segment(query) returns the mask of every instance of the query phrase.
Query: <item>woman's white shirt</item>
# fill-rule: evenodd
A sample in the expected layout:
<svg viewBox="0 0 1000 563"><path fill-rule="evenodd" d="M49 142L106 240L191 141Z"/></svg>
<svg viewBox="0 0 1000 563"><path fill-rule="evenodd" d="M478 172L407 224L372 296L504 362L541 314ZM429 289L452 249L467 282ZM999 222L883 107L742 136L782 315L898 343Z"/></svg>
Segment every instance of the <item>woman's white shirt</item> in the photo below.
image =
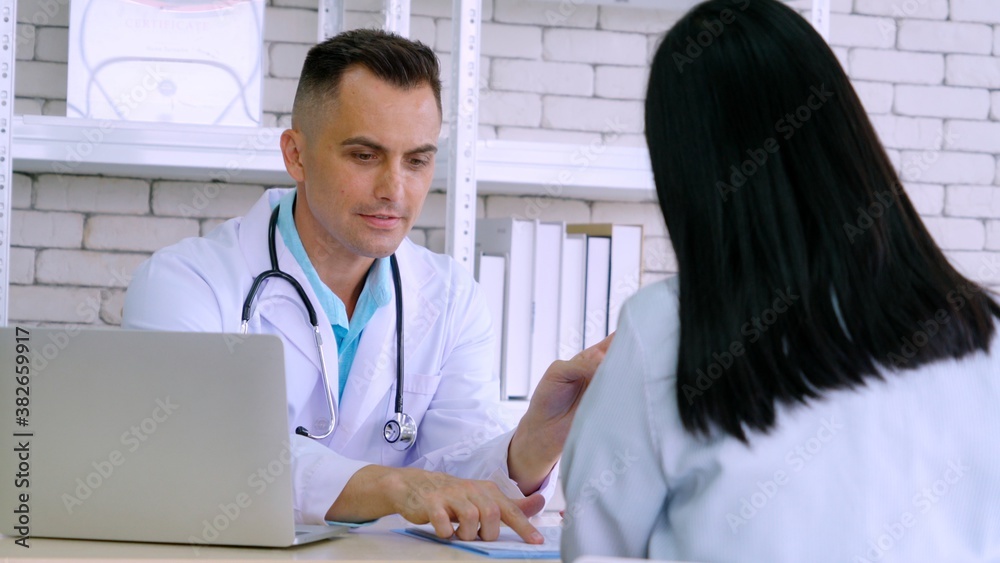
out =
<svg viewBox="0 0 1000 563"><path fill-rule="evenodd" d="M778 407L777 424L768 435L750 434L749 447L729 435L698 439L684 430L679 417L676 384L679 330L677 277L642 289L623 307L615 340L581 403L562 458L562 479L567 505L561 557L569 562L584 554L703 561L803 562L808 561L1000 561L1000 336L994 339L990 356L979 352L960 361L945 361L873 380L857 391L838 390L804 407Z"/></svg>

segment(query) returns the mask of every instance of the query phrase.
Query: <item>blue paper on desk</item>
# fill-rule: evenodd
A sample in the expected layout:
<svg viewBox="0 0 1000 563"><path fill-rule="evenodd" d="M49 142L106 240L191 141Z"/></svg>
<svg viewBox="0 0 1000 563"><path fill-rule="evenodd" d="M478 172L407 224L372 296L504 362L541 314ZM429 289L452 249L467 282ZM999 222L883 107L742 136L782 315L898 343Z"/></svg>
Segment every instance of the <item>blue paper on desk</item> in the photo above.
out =
<svg viewBox="0 0 1000 563"><path fill-rule="evenodd" d="M537 528L546 540L541 545L527 544L512 530L506 527L501 527L498 540L490 542L480 540L468 541L459 540L455 537L444 539L440 538L435 534L433 526L427 525L393 530L394 532L440 543L479 554L490 558L503 559L560 559L559 549L561 534L561 526L541 526Z"/></svg>

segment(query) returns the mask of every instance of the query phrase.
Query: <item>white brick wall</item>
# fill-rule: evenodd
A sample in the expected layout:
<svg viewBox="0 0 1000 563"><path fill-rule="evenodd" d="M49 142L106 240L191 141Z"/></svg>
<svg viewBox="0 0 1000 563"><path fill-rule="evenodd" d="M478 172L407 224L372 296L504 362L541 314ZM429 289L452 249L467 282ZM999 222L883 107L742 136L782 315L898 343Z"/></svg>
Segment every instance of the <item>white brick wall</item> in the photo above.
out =
<svg viewBox="0 0 1000 563"><path fill-rule="evenodd" d="M41 284L94 286L99 287L126 287L134 271L149 255L146 254L109 253L78 250L45 249L38 252L35 273L36 281Z"/></svg>
<svg viewBox="0 0 1000 563"><path fill-rule="evenodd" d="M900 18L938 19L942 20L948 18L949 8L949 0L855 0L854 11L860 14L865 14L889 16Z"/></svg>
<svg viewBox="0 0 1000 563"><path fill-rule="evenodd" d="M311 45L307 44L277 43L271 45L268 51L268 63L266 68L270 69L270 75L275 77L286 78L293 78L297 80L302 69L303 63Z"/></svg>
<svg viewBox="0 0 1000 563"><path fill-rule="evenodd" d="M1000 89L1000 58L974 55L947 55L947 68L946 83L950 85Z"/></svg>
<svg viewBox="0 0 1000 563"><path fill-rule="evenodd" d="M68 58L68 28L60 27L42 27L37 29L35 58L42 61L67 62Z"/></svg>
<svg viewBox="0 0 1000 563"><path fill-rule="evenodd" d="M539 61L526 61L511 59L495 59L492 64L492 79L489 84L493 89L500 90L543 93L541 94L558 94L589 97L594 94L595 73L591 65L572 63L554 63Z"/></svg>
<svg viewBox="0 0 1000 563"><path fill-rule="evenodd" d="M36 36L35 28L27 24L17 24L16 29L16 60L32 60L34 55Z"/></svg>
<svg viewBox="0 0 1000 563"><path fill-rule="evenodd" d="M905 83L928 84L940 84L944 76L944 57L938 54L912 53L886 50L855 49L850 52L849 65L851 78L867 80Z"/></svg>
<svg viewBox="0 0 1000 563"><path fill-rule="evenodd" d="M318 15L315 9L310 10L274 7L266 7L265 11L264 42L279 42L311 44L316 42L318 30Z"/></svg>
<svg viewBox="0 0 1000 563"><path fill-rule="evenodd" d="M10 252L10 262L11 266L10 277L10 284L16 284L29 285L34 283L34 271L35 255L36 251L34 249L13 247Z"/></svg>
<svg viewBox="0 0 1000 563"><path fill-rule="evenodd" d="M480 99L480 120L482 124L497 125L504 125L528 127L538 127L541 121L542 111L541 96L536 94L494 91Z"/></svg>
<svg viewBox="0 0 1000 563"><path fill-rule="evenodd" d="M603 30L661 34L667 31L683 16L683 12L679 12L667 10L641 9L625 7L608 6L601 8L599 18L599 27Z"/></svg>
<svg viewBox="0 0 1000 563"><path fill-rule="evenodd" d="M947 187L945 213L950 216L971 217L985 217L1000 218L1000 190L993 186L978 186L954 185Z"/></svg>
<svg viewBox="0 0 1000 563"><path fill-rule="evenodd" d="M640 35L615 32L553 28L544 32L544 57L549 60L619 65L642 66L646 64L646 38Z"/></svg>
<svg viewBox="0 0 1000 563"><path fill-rule="evenodd" d="M942 218L925 218L924 223L940 247L945 250L979 250L983 248L985 243L985 228L982 220L972 219Z"/></svg>
<svg viewBox="0 0 1000 563"><path fill-rule="evenodd" d="M149 196L150 190L148 181L135 179L43 174L38 176L35 185L35 208L41 210L114 213L129 214L144 214L149 212Z"/></svg>
<svg viewBox="0 0 1000 563"><path fill-rule="evenodd" d="M923 86L897 85L895 93L895 112L905 115L975 119L985 119L989 113L990 103L989 91L983 89L961 88L938 86Z"/></svg>
<svg viewBox="0 0 1000 563"><path fill-rule="evenodd" d="M69 23L69 0L17 0L17 21L22 23L31 24L35 26L58 26L67 27Z"/></svg>
<svg viewBox="0 0 1000 563"><path fill-rule="evenodd" d="M904 117L893 115L872 115L871 120L884 146L897 149L941 149L943 136L943 122L939 119L917 118Z"/></svg>
<svg viewBox="0 0 1000 563"><path fill-rule="evenodd" d="M598 97L635 100L644 100L648 83L649 69L642 67L597 66L595 84L595 93Z"/></svg>
<svg viewBox="0 0 1000 563"><path fill-rule="evenodd" d="M905 185L905 190L915 209L920 214L926 216L936 216L942 213L944 206L944 187L940 185L926 184L919 184L910 182Z"/></svg>
<svg viewBox="0 0 1000 563"><path fill-rule="evenodd" d="M156 182L153 187L152 208L154 214L162 216L227 219L245 214L264 192L263 186L235 184L188 182Z"/></svg>
<svg viewBox="0 0 1000 563"><path fill-rule="evenodd" d="M994 1L986 0L951 0L951 19L958 21L963 21L982 22L994 24L1000 24L1000 9Z"/></svg>
<svg viewBox="0 0 1000 563"><path fill-rule="evenodd" d="M980 121L960 121L956 120L948 122L948 138L952 140L950 147L955 150L966 150L972 152L987 152L1000 154L1000 122Z"/></svg>
<svg viewBox="0 0 1000 563"><path fill-rule="evenodd" d="M37 97L51 99L65 99L67 88L67 65L62 63L34 61L22 61L17 63L15 91L16 96L27 97Z"/></svg>
<svg viewBox="0 0 1000 563"><path fill-rule="evenodd" d="M15 209L26 209L31 207L33 186L31 178L23 174L15 174L12 190L12 207Z"/></svg>
<svg viewBox="0 0 1000 563"><path fill-rule="evenodd" d="M914 20L904 20L900 27L898 35L898 47L906 50L956 53L988 54L992 51L993 31L988 25Z"/></svg>
<svg viewBox="0 0 1000 563"><path fill-rule="evenodd" d="M877 82L872 82L856 80L851 83L866 110L869 114L881 114L888 113L892 110L894 94L894 88L892 84Z"/></svg>
<svg viewBox="0 0 1000 563"><path fill-rule="evenodd" d="M552 26L592 28L596 28L598 17L598 7L589 5L577 4L571 2L558 4L533 0L496 0L494 5L493 20L499 22Z"/></svg>
<svg viewBox="0 0 1000 563"><path fill-rule="evenodd" d="M90 288L32 286L11 286L9 317L11 321L57 322L81 324L93 324L98 320L102 297L100 288Z"/></svg>
<svg viewBox="0 0 1000 563"><path fill-rule="evenodd" d="M83 214L67 213L30 211L22 210L11 214L11 242L12 246L68 248L80 248L83 232Z"/></svg>
<svg viewBox="0 0 1000 563"><path fill-rule="evenodd" d="M1000 286L1000 265L991 271L992 260L1000 261L1000 3L990 0L836 0L831 3L831 42L905 183L910 199L950 258L976 278ZM683 14L671 11L532 0L485 0L481 60L481 138L580 144L599 142L615 129L615 146L644 146L642 108L650 59L662 33ZM228 217L244 213L264 187L151 179L17 174L14 179L11 279L14 286L11 320L51 323L120 323L123 281L101 278L114 269L123 277L149 252L184 237L207 232ZM18 0L16 112L58 114L65 111L68 0ZM477 215L538 217L552 220L640 223L645 227L643 284L676 271L676 262L656 203L591 202L547 197L488 196L477 199ZM297 78L305 54L315 39L317 18L314 0L272 0L267 7L264 94L265 124L287 127ZM411 35L435 47L441 59L446 98L449 94L452 0L413 0ZM444 249L445 194L431 193L410 239L439 251ZM349 27L380 25L382 0L347 0ZM808 0L801 0L794 7L808 10Z"/></svg>
<svg viewBox="0 0 1000 563"><path fill-rule="evenodd" d="M87 222L83 239L85 248L99 250L152 251L177 242L186 237L200 236L199 222L189 219L101 215L90 217Z"/></svg>
<svg viewBox="0 0 1000 563"><path fill-rule="evenodd" d="M853 47L891 48L895 45L897 29L895 20L890 18L835 14L831 14L830 21L830 37L829 41L831 45Z"/></svg>
<svg viewBox="0 0 1000 563"><path fill-rule="evenodd" d="M669 238L665 237L655 237L645 236L644 238L642 251L643 257L643 269L652 272L677 272L678 268L677 259Z"/></svg>
<svg viewBox="0 0 1000 563"><path fill-rule="evenodd" d="M902 156L902 177L907 181L952 184L987 184L992 183L995 175L995 161L993 155L963 153L959 152L903 151Z"/></svg>
<svg viewBox="0 0 1000 563"><path fill-rule="evenodd" d="M573 98L553 96L546 96L544 100L544 110L543 125L548 128L591 131L608 130L610 121L620 124L620 132L631 133L642 132L644 128L643 103L638 101L624 101L587 98Z"/></svg>
<svg viewBox="0 0 1000 563"><path fill-rule="evenodd" d="M987 227L986 225L987 235L986 246L984 247L988 250L995 250L1000 251L1000 221L987 221Z"/></svg>

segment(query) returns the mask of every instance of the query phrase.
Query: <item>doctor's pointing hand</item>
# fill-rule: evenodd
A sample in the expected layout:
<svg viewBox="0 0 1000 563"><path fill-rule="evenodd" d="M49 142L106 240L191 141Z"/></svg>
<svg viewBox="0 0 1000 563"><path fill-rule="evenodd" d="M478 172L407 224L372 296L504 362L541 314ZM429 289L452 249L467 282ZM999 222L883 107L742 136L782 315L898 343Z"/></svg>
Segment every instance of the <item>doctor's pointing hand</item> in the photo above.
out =
<svg viewBox="0 0 1000 563"><path fill-rule="evenodd" d="M432 180L442 120L438 61L430 47L378 30L354 30L311 48L304 64L294 102L291 128L281 134L281 151L295 188L267 190L245 216L229 220L203 237L187 239L157 252L138 269L126 296L123 327L140 329L273 334L283 339L296 519L301 523L362 522L397 512L414 523L432 523L440 536L495 539L502 521L531 543L542 541L526 518L539 511L555 489L554 469L579 402L612 337L566 361L555 362L544 375L518 428L506 432L499 426L499 383L491 370L494 346L490 316L483 296L468 272L448 256L431 253L406 238L425 201Z"/></svg>

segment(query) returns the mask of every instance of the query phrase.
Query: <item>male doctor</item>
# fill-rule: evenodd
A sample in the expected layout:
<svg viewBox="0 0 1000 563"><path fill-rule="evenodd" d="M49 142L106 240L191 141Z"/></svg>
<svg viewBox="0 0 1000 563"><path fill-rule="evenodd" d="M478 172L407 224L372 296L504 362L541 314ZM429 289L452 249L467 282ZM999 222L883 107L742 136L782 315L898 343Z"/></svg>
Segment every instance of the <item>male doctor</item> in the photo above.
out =
<svg viewBox="0 0 1000 563"><path fill-rule="evenodd" d="M452 259L417 246L405 238L422 207L431 184L442 118L438 61L431 48L376 30L355 30L341 34L309 50L294 100L292 126L280 138L285 165L297 188L268 190L245 216L228 221L204 237L188 239L158 252L138 269L127 293L122 326L139 329L240 332L242 305L255 276L270 268L268 226L276 209L275 247L279 268L298 281L316 310L325 358L332 359L329 375L335 423L329 436L317 440L292 432L291 443L296 519L302 523L363 522L397 512L413 523L431 523L441 537L496 539L503 521L531 544L543 541L526 517L538 512L555 486L553 472L578 403L611 339L548 368L516 430L504 433L497 421L499 388L491 370L494 345L489 314L483 297L469 273ZM259 293L248 331L279 335L285 344L289 425L322 436L332 425L319 351L303 302L288 282L271 277ZM411 448L398 452L383 437L383 425L395 414L396 321L391 254L397 258L403 298L404 410L420 428Z"/></svg>

